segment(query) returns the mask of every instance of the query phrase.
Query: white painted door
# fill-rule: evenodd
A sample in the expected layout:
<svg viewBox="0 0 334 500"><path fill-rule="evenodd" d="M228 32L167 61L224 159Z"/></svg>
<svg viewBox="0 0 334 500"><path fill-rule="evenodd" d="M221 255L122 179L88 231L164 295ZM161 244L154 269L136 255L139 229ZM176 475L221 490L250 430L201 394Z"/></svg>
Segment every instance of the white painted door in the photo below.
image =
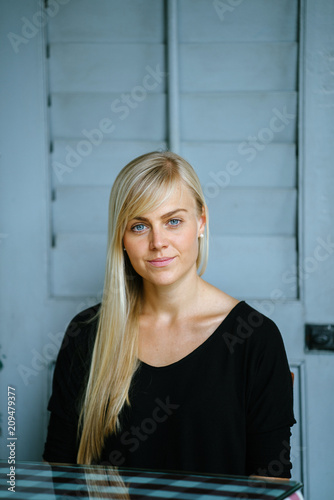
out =
<svg viewBox="0 0 334 500"><path fill-rule="evenodd" d="M334 361L330 355L304 353L304 322L333 322L332 255L330 242L330 214L333 207L314 186L327 190L333 181L326 161L332 146L320 131L328 121L329 94L315 94L325 83L330 58L323 49L328 15L332 8L325 1L304 5L294 1L180 0L176 1L54 0L42 8L35 0L7 2L1 20L2 52L5 70L1 102L4 112L1 122L3 141L1 199L0 251L3 255L1 298L2 337L0 354L3 365L1 384L2 398L11 384L17 388L18 458L40 459L48 418L46 410L52 366L67 323L79 311L100 300L103 283L108 194L117 172L134 156L155 149L169 147L184 155L196 168L204 188L211 217L210 265L203 278L229 293L247 301L275 320L280 327L295 378L295 412L297 421L292 438L293 478L305 482L305 494L331 490L326 464L333 463L327 436L327 417L313 405L323 406L317 387L320 381L330 395L329 376ZM3 435L7 432L3 415ZM4 440L1 454L6 453Z"/></svg>

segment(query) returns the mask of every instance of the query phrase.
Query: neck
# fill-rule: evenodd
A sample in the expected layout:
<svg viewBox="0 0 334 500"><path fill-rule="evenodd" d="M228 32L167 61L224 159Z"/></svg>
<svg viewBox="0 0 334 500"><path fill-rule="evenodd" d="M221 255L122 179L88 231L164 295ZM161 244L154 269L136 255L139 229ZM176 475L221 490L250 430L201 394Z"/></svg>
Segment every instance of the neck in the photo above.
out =
<svg viewBox="0 0 334 500"><path fill-rule="evenodd" d="M171 323L179 319L184 318L190 313L196 310L203 280L195 272L195 275L185 277L182 281L164 286L156 286L144 281L143 288L144 297L142 313L145 315L151 315L164 321Z"/></svg>

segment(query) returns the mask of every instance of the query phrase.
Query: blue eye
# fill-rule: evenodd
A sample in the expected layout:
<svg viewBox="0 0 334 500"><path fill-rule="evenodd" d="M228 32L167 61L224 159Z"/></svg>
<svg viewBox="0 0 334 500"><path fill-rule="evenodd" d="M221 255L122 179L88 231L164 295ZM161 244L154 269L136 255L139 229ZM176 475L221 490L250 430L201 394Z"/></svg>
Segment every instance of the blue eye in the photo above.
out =
<svg viewBox="0 0 334 500"><path fill-rule="evenodd" d="M146 226L143 224L138 224L134 226L131 229L136 232L139 232L143 230Z"/></svg>
<svg viewBox="0 0 334 500"><path fill-rule="evenodd" d="M171 223L172 226L176 226L180 225L181 221L180 219L172 219L168 222ZM175 223L175 224L173 223L174 221Z"/></svg>
<svg viewBox="0 0 334 500"><path fill-rule="evenodd" d="M143 232L147 227L146 225L142 223L138 223L131 227L131 230L134 232ZM167 224L171 226L172 227L178 227L182 222L182 220L174 218L172 219L170 219Z"/></svg>

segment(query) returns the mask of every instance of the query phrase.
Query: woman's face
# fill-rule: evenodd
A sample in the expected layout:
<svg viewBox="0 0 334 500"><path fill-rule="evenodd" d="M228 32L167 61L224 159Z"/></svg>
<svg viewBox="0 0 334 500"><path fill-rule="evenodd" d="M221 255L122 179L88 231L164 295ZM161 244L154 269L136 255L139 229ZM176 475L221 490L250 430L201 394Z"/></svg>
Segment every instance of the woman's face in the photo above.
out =
<svg viewBox="0 0 334 500"><path fill-rule="evenodd" d="M205 221L205 215L198 216L196 202L192 193L188 187L180 184L166 202L157 209L145 214L139 214L135 218L128 221L123 238L123 243L131 263L136 272L146 281L157 286L173 284L190 273L196 273L196 261L198 254L198 237L204 231Z"/></svg>

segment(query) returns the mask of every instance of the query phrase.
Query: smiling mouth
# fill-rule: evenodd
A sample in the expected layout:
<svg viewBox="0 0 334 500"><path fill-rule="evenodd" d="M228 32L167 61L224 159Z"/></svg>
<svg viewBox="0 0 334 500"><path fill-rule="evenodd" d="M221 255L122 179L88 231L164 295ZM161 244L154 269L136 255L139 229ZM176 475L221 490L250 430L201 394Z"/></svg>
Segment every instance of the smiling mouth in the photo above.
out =
<svg viewBox="0 0 334 500"><path fill-rule="evenodd" d="M175 257L171 257L169 258L162 258L158 259L150 260L148 262L155 267L164 267L168 265L169 263L173 261Z"/></svg>

